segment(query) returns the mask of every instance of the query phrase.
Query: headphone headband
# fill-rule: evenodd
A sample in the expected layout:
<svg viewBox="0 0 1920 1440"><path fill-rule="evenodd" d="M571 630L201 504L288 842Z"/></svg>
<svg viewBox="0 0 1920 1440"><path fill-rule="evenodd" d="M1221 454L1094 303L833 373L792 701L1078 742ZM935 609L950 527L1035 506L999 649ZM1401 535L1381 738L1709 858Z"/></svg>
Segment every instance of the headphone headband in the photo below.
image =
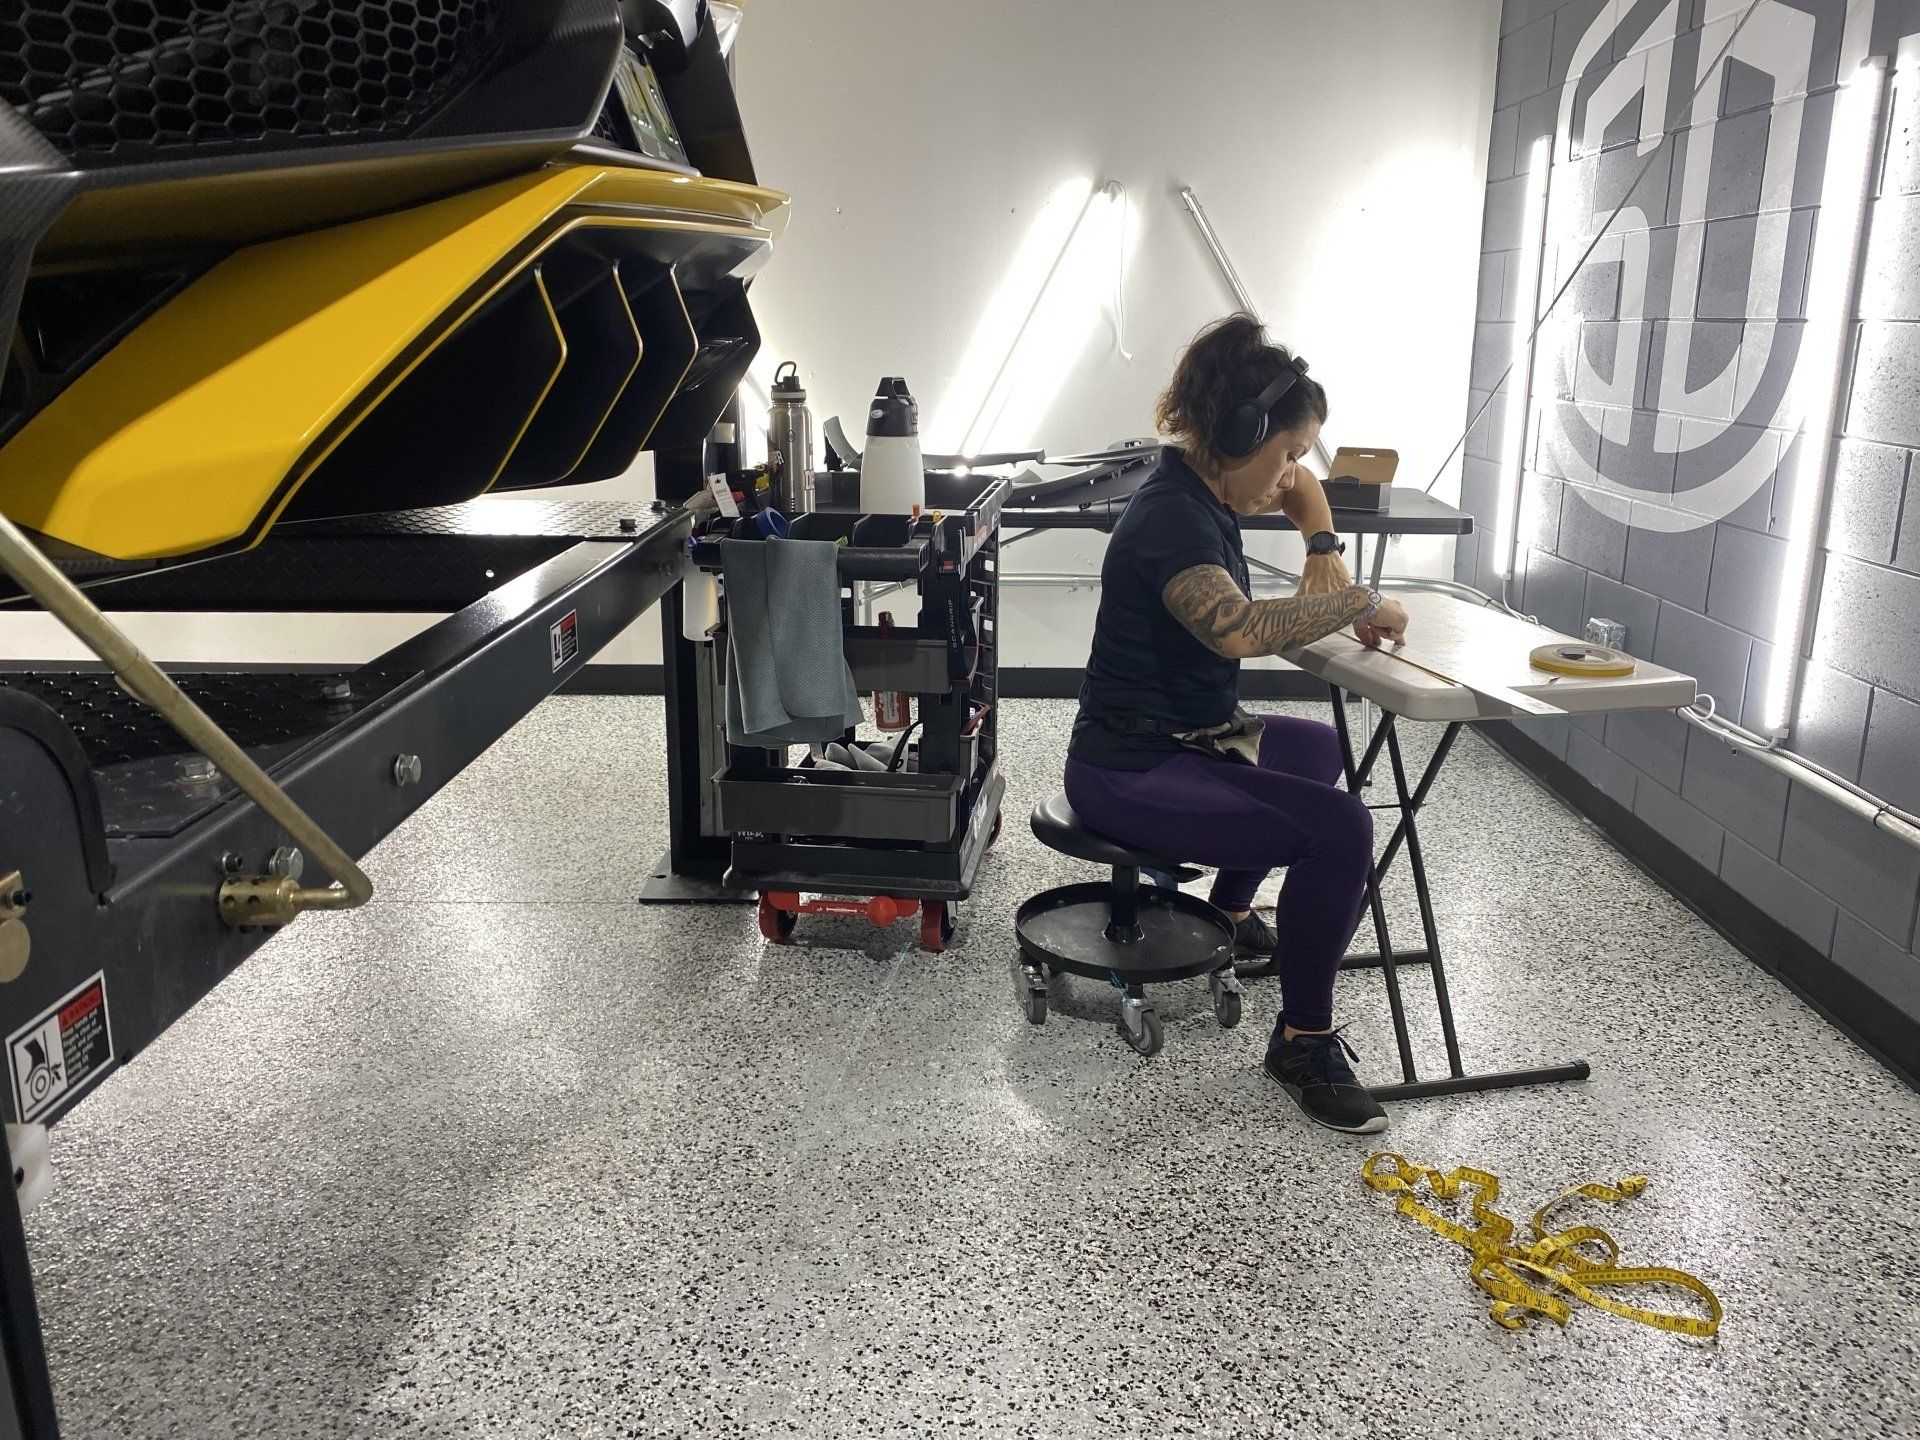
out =
<svg viewBox="0 0 1920 1440"><path fill-rule="evenodd" d="M1302 357L1294 356L1284 364L1274 379L1255 397L1234 403L1223 412L1214 430L1213 447L1219 454L1231 459L1242 459L1254 453L1268 437L1270 410L1308 373L1309 363Z"/></svg>
<svg viewBox="0 0 1920 1440"><path fill-rule="evenodd" d="M1308 373L1309 365L1304 358L1296 356L1290 359L1266 388L1249 403L1258 406L1264 415Z"/></svg>

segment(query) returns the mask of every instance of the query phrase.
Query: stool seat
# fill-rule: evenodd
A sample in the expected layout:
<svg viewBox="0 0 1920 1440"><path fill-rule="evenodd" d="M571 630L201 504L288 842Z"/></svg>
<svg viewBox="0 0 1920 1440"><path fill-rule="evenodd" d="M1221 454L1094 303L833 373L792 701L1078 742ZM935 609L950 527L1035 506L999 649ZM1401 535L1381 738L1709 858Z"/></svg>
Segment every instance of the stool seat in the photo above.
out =
<svg viewBox="0 0 1920 1440"><path fill-rule="evenodd" d="M1149 850L1132 848L1086 827L1074 811L1062 789L1035 807L1029 820L1035 837L1051 848L1076 858L1111 867L1130 867L1168 871L1181 871L1183 862Z"/></svg>

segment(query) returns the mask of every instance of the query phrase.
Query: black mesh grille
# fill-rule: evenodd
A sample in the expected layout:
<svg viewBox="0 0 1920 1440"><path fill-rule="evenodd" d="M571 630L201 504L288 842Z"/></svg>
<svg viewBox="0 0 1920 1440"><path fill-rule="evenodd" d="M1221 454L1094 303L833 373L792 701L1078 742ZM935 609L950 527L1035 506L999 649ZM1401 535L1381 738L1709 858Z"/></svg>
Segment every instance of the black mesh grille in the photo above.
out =
<svg viewBox="0 0 1920 1440"><path fill-rule="evenodd" d="M60 150L81 163L134 163L146 159L358 139L400 139L412 132L490 62L505 0L242 0L225 4L167 0L19 0L0 6L0 96Z"/></svg>

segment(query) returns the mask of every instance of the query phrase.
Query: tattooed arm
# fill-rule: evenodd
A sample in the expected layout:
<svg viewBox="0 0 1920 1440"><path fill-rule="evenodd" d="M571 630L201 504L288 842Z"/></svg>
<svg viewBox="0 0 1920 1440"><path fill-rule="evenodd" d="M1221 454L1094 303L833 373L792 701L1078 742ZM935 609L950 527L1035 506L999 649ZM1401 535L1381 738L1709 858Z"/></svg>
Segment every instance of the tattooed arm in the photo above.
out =
<svg viewBox="0 0 1920 1440"><path fill-rule="evenodd" d="M1326 595L1303 595L1254 601L1247 599L1224 567L1200 564L1179 572L1163 588L1162 598L1168 609L1206 648L1223 657L1236 660L1279 653L1290 646L1309 644L1357 620L1372 605L1366 588L1354 586Z"/></svg>

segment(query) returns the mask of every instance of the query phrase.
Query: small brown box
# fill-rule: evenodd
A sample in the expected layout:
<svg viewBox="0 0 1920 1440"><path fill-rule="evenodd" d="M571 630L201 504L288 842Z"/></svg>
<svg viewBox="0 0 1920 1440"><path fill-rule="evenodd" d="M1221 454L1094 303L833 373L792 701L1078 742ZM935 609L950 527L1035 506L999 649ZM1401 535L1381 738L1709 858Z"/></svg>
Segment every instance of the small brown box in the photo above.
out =
<svg viewBox="0 0 1920 1440"><path fill-rule="evenodd" d="M1398 464L1398 452L1388 449L1341 447L1333 457L1329 477L1324 486L1330 506L1336 509L1375 511L1389 510L1390 486Z"/></svg>

